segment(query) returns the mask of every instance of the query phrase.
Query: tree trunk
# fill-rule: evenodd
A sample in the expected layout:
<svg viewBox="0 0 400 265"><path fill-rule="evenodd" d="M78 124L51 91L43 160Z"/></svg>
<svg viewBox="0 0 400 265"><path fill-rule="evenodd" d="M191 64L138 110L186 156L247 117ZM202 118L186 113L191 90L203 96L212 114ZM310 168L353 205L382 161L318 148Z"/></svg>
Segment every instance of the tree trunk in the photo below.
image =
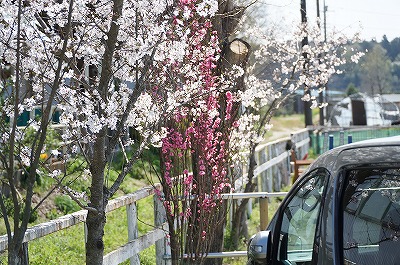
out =
<svg viewBox="0 0 400 265"><path fill-rule="evenodd" d="M105 208L107 204L107 199L104 193L104 171L106 162L105 159L105 128L98 135L93 147L93 156L91 160L90 170L92 174L92 181L90 189L91 194L90 199L91 203L88 205L93 209L88 212L86 223L87 227L86 257L86 265L99 265L103 263L104 244L103 239L105 222L106 224Z"/></svg>
<svg viewBox="0 0 400 265"><path fill-rule="evenodd" d="M210 242L210 251L213 252L221 252L223 251L224 241L224 230L226 221L227 207L227 202L225 199L221 208L221 209L218 213L218 220L220 220L220 223L218 223L214 230L214 238L215 239ZM205 265L218 265L223 263L223 258L218 258L220 259L205 259L204 264Z"/></svg>
<svg viewBox="0 0 400 265"><path fill-rule="evenodd" d="M28 250L28 245L27 243L19 244L22 246L18 249L16 249L15 244L16 243L11 243L8 250L8 264L11 265L28 265L29 263ZM14 239L15 238L11 239L14 240Z"/></svg>
<svg viewBox="0 0 400 265"><path fill-rule="evenodd" d="M242 218L245 213L247 203L248 203L249 199L243 199L240 203L235 212L233 216L231 232L230 238L232 243L231 248L233 249L237 249L239 245L240 233L241 229L240 227L242 223ZM249 179L245 187L244 193L252 192L254 191L256 186L253 182L254 172L255 166L256 168L255 153L255 149L257 145L253 144L252 148L250 150L250 161L248 171L248 177Z"/></svg>
<svg viewBox="0 0 400 265"><path fill-rule="evenodd" d="M90 155L90 169L92 176L92 181L90 189L90 203L88 206L94 210L88 212L87 221L86 264L89 265L99 265L103 264L104 244L103 239L105 222L106 224L105 208L108 202L109 194L109 190L104 186L106 159L106 144L107 128L104 128L96 135L96 139L93 145L93 149ZM123 8L123 0L114 0L113 4L112 19L105 44L105 50L101 61L102 68L98 86L98 91L103 98L107 98L107 94L109 87L109 83L112 77L112 66L113 56L117 42L117 38L119 31L119 26L118 19L121 17ZM99 115L102 115L102 111L99 107Z"/></svg>
<svg viewBox="0 0 400 265"><path fill-rule="evenodd" d="M106 222L105 212L103 211L98 213L94 212L88 212L88 214L86 222L88 234L87 233L86 252L86 265L98 265L103 263L104 245L103 239L105 222Z"/></svg>

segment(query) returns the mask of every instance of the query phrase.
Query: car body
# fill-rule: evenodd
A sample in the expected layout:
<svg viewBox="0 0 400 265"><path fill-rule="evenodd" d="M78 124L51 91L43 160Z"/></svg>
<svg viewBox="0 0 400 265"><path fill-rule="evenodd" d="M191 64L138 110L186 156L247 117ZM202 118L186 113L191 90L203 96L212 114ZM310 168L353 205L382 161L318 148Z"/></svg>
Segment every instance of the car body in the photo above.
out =
<svg viewBox="0 0 400 265"><path fill-rule="evenodd" d="M396 136L364 141L342 146L331 150L321 155L295 183L283 201L266 229L253 236L248 245L248 264L304 264L341 264L345 265L362 264L400 264L400 136Z"/></svg>

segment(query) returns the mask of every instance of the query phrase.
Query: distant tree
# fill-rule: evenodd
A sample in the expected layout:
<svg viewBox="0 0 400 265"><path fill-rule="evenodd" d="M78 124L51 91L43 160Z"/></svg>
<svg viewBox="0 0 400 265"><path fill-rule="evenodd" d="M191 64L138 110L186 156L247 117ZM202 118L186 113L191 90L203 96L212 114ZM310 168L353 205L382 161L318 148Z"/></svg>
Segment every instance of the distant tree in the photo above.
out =
<svg viewBox="0 0 400 265"><path fill-rule="evenodd" d="M372 51L368 52L365 56L362 62L361 67L361 85L362 91L372 95L377 94L382 94L387 93L392 91L392 85L391 87L392 80L391 67L391 63L390 59L386 56L386 50L382 46L378 44L373 47Z"/></svg>
<svg viewBox="0 0 400 265"><path fill-rule="evenodd" d="M391 61L395 61L396 58L400 52L400 38L395 38L391 41L388 40L386 35L384 35L381 42L380 43L383 48L386 49L387 53L387 55L390 59Z"/></svg>
<svg viewBox="0 0 400 265"><path fill-rule="evenodd" d="M391 60L392 61L393 61L395 57L392 57L392 49L391 42L388 40L386 35L383 35L382 40L380 43L381 46L386 50L387 54L387 55Z"/></svg>
<svg viewBox="0 0 400 265"><path fill-rule="evenodd" d="M392 63L392 71L393 83L392 81L393 92L399 92L400 90L400 54L398 55L397 55L395 59Z"/></svg>
<svg viewBox="0 0 400 265"><path fill-rule="evenodd" d="M392 58L392 61L396 60L396 58L400 53L400 38L398 37L396 38L395 38L390 42L391 46L391 49L390 58Z"/></svg>
<svg viewBox="0 0 400 265"><path fill-rule="evenodd" d="M359 92L359 91L356 86L352 83L350 83L347 88L346 95L349 96L353 94L355 94Z"/></svg>
<svg viewBox="0 0 400 265"><path fill-rule="evenodd" d="M363 40L365 41L359 43L359 46L360 44L362 50L372 50L373 48L377 43L375 40L367 41Z"/></svg>

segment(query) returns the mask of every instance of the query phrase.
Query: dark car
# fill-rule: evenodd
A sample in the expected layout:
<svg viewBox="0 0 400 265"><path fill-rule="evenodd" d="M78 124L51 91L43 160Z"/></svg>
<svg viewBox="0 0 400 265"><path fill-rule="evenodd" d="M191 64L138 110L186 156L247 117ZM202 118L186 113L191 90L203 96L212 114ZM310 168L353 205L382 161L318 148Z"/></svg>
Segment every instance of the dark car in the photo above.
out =
<svg viewBox="0 0 400 265"><path fill-rule="evenodd" d="M336 264L351 265L355 264L372 265L381 264L385 265L394 264L400 264L400 136L363 141L339 147L329 151L320 156L294 185L281 204L267 228L253 236L248 245L248 264L283 264L287 265L312 264Z"/></svg>

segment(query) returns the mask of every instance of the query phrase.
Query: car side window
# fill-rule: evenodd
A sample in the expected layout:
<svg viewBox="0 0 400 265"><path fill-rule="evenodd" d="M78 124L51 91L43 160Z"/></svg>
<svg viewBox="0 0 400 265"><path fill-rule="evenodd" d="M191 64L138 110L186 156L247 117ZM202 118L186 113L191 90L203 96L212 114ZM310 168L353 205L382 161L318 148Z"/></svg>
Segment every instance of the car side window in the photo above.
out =
<svg viewBox="0 0 400 265"><path fill-rule="evenodd" d="M343 220L343 252L344 264L362 264L366 265L373 264L399 264L400 260L400 169L396 168L384 169L368 168L348 170L346 174L346 183L344 192L342 198Z"/></svg>
<svg viewBox="0 0 400 265"><path fill-rule="evenodd" d="M290 200L284 209L279 236L278 259L279 260L286 264L306 264L312 260L313 247L315 234L317 226L317 221L321 206L321 202L326 180L328 176L328 172L323 169L317 169L309 174L302 182L300 182L296 193Z"/></svg>

